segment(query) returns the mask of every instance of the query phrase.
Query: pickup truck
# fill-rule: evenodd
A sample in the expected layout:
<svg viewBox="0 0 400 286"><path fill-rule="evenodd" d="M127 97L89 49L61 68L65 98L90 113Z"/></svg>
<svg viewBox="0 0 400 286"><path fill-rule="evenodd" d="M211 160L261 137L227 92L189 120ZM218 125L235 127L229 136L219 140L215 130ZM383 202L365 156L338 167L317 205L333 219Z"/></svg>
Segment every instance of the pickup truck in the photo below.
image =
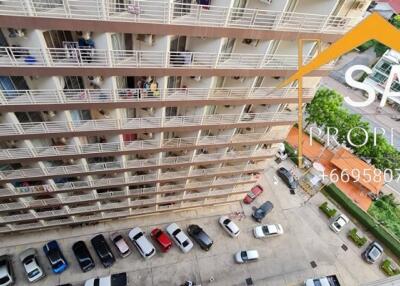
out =
<svg viewBox="0 0 400 286"><path fill-rule="evenodd" d="M341 285L336 275L329 275L331 276L327 276L318 278L309 279L304 282L304 285L307 286L339 286Z"/></svg>
<svg viewBox="0 0 400 286"><path fill-rule="evenodd" d="M122 273L119 273L110 275L105 277L95 278L90 279L85 282L84 286L127 286L128 284L126 271Z"/></svg>

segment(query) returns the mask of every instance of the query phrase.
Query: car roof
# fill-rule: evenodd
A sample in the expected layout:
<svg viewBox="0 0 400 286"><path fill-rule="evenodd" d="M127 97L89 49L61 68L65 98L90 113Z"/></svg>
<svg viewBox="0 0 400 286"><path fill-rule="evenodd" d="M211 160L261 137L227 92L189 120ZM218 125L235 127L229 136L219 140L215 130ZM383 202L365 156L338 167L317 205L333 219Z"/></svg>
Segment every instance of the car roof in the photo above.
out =
<svg viewBox="0 0 400 286"><path fill-rule="evenodd" d="M250 259L257 258L259 257L258 251L256 250L247 250L246 253L247 253L247 257Z"/></svg>
<svg viewBox="0 0 400 286"><path fill-rule="evenodd" d="M259 208L264 209L262 210L271 209L273 208L273 205L271 201L267 201L263 203Z"/></svg>

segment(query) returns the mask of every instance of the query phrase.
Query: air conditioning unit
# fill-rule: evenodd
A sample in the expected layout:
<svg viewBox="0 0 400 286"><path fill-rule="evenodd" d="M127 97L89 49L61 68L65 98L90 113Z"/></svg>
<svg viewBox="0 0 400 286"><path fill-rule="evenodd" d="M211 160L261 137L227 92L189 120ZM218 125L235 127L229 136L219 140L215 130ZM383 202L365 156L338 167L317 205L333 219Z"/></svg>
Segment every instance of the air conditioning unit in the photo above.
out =
<svg viewBox="0 0 400 286"><path fill-rule="evenodd" d="M90 76L88 77L90 85L98 87L100 87L101 84L103 80L101 76Z"/></svg>
<svg viewBox="0 0 400 286"><path fill-rule="evenodd" d="M262 3L269 4L272 4L272 0L258 0Z"/></svg>
<svg viewBox="0 0 400 286"><path fill-rule="evenodd" d="M19 38L24 37L26 33L24 29L20 29L8 28L9 33L9 37L12 38Z"/></svg>
<svg viewBox="0 0 400 286"><path fill-rule="evenodd" d="M245 77L235 76L232 78L235 80L237 80L243 83L244 82L246 78Z"/></svg>
<svg viewBox="0 0 400 286"><path fill-rule="evenodd" d="M257 46L259 42L259 40L251 39L244 39L243 38L242 43L248 45L255 47L257 47Z"/></svg>

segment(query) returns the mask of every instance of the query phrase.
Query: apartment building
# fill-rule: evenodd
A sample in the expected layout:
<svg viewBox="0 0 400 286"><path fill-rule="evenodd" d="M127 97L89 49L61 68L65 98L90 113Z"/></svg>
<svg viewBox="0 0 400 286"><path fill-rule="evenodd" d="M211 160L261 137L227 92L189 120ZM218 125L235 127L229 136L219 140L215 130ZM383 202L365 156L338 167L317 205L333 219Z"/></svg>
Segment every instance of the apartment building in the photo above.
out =
<svg viewBox="0 0 400 286"><path fill-rule="evenodd" d="M381 95L384 93L389 76L393 65L400 65L400 53L394 50L388 49L384 54L377 62L372 69L372 73L365 78L363 82L373 87L377 94ZM389 104L390 104L400 112L400 101L397 97L392 97L387 99ZM398 78L392 83L391 91L396 92L400 92L400 82Z"/></svg>
<svg viewBox="0 0 400 286"><path fill-rule="evenodd" d="M370 1L338 0L97 0L1 0L0 5L0 167L0 233L7 233L83 224L105 220L226 204L240 200L255 183L267 160L274 157L277 144L284 140L290 127L297 121L297 84L280 89L274 88L297 69L297 38L320 39L325 45L337 39L360 21ZM334 62L314 72L303 81L305 102L311 100L320 78L332 69ZM304 46L304 64L319 52L315 41L307 41Z"/></svg>

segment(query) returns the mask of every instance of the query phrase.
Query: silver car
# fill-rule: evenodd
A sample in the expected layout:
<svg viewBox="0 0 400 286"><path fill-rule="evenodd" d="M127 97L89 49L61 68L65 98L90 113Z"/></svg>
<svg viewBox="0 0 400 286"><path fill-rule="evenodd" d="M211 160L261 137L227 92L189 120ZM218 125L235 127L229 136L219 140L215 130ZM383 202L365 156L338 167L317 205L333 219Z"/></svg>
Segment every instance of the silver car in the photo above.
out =
<svg viewBox="0 0 400 286"><path fill-rule="evenodd" d="M46 276L38 261L37 256L37 252L34 248L30 248L20 253L19 258L23 266L27 276L28 281L31 282L35 282L45 277Z"/></svg>

